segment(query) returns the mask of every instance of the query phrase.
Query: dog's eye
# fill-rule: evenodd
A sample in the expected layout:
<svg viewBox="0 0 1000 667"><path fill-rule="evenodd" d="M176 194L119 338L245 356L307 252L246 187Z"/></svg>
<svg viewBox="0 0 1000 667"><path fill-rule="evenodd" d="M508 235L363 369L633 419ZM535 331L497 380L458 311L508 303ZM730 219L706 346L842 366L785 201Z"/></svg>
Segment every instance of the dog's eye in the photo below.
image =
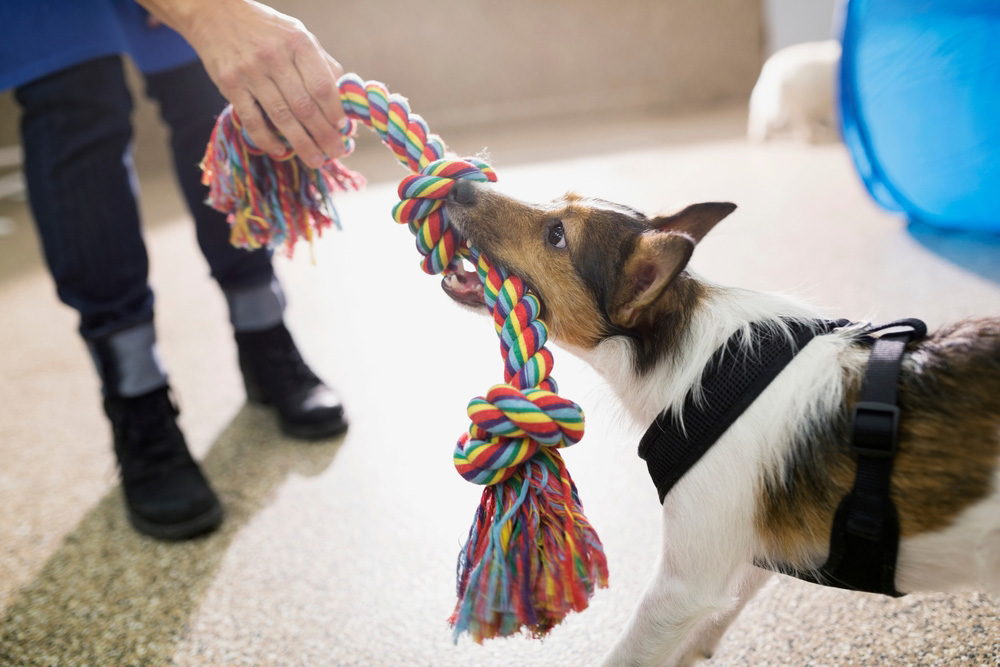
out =
<svg viewBox="0 0 1000 667"><path fill-rule="evenodd" d="M565 249L567 244L564 227L561 221L556 221L548 227L547 234L547 240L548 244L557 249Z"/></svg>

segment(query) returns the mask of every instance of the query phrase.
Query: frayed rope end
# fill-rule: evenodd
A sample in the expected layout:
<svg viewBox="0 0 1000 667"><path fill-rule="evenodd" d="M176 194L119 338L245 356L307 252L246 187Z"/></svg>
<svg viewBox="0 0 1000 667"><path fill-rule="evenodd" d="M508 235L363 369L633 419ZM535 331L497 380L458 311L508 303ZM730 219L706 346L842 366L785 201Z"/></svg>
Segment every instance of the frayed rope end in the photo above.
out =
<svg viewBox="0 0 1000 667"><path fill-rule="evenodd" d="M291 150L280 160L271 157L257 148L242 129L232 107L228 106L218 118L201 165L202 183L209 186L208 205L226 214L231 230L231 244L249 249L284 246L290 257L297 241L303 239L310 243L327 228L334 225L339 229L340 223L332 199L333 192L363 188L365 178L333 159L318 170L305 165Z"/></svg>
<svg viewBox="0 0 1000 667"><path fill-rule="evenodd" d="M584 610L595 591L608 586L608 568L601 541L585 517L576 489L558 451L543 446L535 457L502 482L485 488L468 538L458 561L458 601L449 621L453 628L455 642L466 631L477 644L491 638L511 636L523 631L533 638L542 638L571 612Z"/></svg>

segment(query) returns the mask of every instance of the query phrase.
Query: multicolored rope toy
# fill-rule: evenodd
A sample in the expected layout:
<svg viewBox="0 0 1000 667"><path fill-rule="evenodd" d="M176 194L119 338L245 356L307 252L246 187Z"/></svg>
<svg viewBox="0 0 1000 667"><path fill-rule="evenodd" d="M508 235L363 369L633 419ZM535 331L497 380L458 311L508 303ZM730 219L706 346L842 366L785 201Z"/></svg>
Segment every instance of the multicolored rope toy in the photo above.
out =
<svg viewBox="0 0 1000 667"><path fill-rule="evenodd" d="M579 496L558 450L582 439L584 419L580 406L557 395L552 355L545 346L549 330L538 317L541 307L536 297L526 292L523 282L489 260L451 228L443 202L458 179L495 183L497 175L488 164L476 158L446 159L444 144L400 95L390 95L383 84L346 74L338 82L342 102L350 122L341 130L350 152L358 121L372 128L411 174L403 179L398 189L401 201L392 209L395 221L409 225L423 259L420 267L429 274L456 272L464 259L472 262L483 285L485 302L492 312L505 363L505 383L492 387L485 397L473 398L469 405L470 429L459 439L454 452L455 466L465 479L486 486L458 567L458 601L450 620L456 637L467 631L475 641L527 631L531 636L543 636L570 612L584 610L597 587L607 587L607 565L600 540L583 513ZM338 224L330 196L335 190L360 187L364 180L334 160L318 170L308 168L291 153L275 161L254 147L230 109L219 118L203 163L203 182L210 186L209 204L229 214L232 243L245 247L285 244L289 254L298 238L311 241L331 224Z"/></svg>

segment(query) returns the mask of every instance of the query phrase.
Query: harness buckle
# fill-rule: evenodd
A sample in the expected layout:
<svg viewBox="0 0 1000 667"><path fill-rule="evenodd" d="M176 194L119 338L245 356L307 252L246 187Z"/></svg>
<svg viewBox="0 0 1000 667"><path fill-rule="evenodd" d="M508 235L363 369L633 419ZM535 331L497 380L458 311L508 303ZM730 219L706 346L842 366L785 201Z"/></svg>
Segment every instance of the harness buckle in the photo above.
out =
<svg viewBox="0 0 1000 667"><path fill-rule="evenodd" d="M860 401L853 407L852 420L854 427L854 436L852 440L852 449L860 456L883 459L894 457L897 449L900 409L897 405L874 401Z"/></svg>

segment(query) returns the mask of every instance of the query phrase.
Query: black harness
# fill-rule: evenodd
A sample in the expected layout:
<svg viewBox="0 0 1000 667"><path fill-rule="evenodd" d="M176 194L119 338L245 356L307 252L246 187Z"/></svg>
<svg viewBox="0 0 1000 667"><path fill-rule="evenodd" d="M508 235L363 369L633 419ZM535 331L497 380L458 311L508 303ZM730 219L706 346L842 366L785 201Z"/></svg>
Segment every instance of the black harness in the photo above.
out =
<svg viewBox="0 0 1000 667"><path fill-rule="evenodd" d="M817 571L802 572L785 569L779 570L810 582L854 590L900 596L894 584L899 535L898 516L889 495L892 464L898 441L899 412L896 396L900 367L907 344L926 335L926 326L920 320L908 319L858 330L858 340L872 346L859 399L853 411L851 447L857 456L857 470L853 489L842 501L834 517L828 561ZM639 456L645 460L661 502L673 487L813 337L850 324L847 320L831 321L821 320L806 322L787 322L791 336L767 324L751 324L753 346L747 354L742 331L736 333L715 353L704 371L699 401L689 395L682 408L683 426L669 410L659 415L640 441Z"/></svg>

